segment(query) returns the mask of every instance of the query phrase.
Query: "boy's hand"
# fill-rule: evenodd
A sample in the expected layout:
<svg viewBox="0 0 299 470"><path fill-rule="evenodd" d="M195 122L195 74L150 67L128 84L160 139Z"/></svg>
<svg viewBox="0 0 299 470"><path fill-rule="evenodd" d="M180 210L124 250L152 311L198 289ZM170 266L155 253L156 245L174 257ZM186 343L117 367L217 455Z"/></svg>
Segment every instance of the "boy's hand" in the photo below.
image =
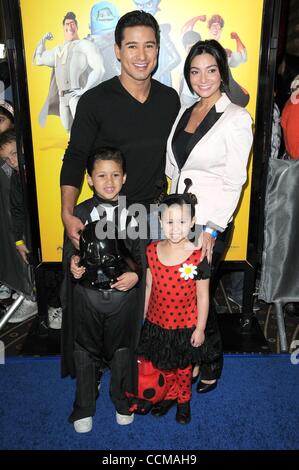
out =
<svg viewBox="0 0 299 470"><path fill-rule="evenodd" d="M24 244L20 245L17 245L16 248L23 260L26 264L29 264L27 259L27 255L29 252L29 251L26 245Z"/></svg>
<svg viewBox="0 0 299 470"><path fill-rule="evenodd" d="M74 255L71 257L70 268L71 272L75 279L80 279L86 270L84 266L79 267L78 264L80 260L80 257L76 255Z"/></svg>
<svg viewBox="0 0 299 470"><path fill-rule="evenodd" d="M133 272L126 272L117 278L117 282L111 285L111 288L114 288L121 291L127 291L133 288L137 283L139 279L137 274Z"/></svg>
<svg viewBox="0 0 299 470"><path fill-rule="evenodd" d="M205 334L203 330L200 330L196 328L193 333L191 337L191 343L193 347L197 347L201 346L204 342L205 338Z"/></svg>

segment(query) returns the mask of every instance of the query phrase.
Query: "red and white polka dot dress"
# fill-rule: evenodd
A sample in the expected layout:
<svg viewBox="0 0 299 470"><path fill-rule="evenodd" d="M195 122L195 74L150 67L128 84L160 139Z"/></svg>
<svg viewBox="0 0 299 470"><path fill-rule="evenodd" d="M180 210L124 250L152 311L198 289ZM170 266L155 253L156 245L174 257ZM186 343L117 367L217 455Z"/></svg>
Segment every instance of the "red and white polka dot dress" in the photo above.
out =
<svg viewBox="0 0 299 470"><path fill-rule="evenodd" d="M178 270L182 268L186 264L191 272L192 266L196 267L199 263L201 251L195 250L184 262L174 266L168 266L164 265L159 261L157 253L157 247L158 241L148 246L147 251L148 264L152 275L152 287L147 316L148 321L166 329L189 328L195 327L197 322L197 313L196 282L190 277L186 279L180 276L184 273Z"/></svg>
<svg viewBox="0 0 299 470"><path fill-rule="evenodd" d="M160 262L157 253L157 246L159 242L154 242L147 247L147 255L148 265L152 275L152 286L147 315L143 327L138 350L139 354L152 361L155 366L164 370L184 369L193 362L199 361L202 356L202 347L196 348L191 345L191 337L197 323L197 307L196 280L210 278L210 267L205 258L200 264L200 250L195 250L184 262L174 266L167 266Z"/></svg>

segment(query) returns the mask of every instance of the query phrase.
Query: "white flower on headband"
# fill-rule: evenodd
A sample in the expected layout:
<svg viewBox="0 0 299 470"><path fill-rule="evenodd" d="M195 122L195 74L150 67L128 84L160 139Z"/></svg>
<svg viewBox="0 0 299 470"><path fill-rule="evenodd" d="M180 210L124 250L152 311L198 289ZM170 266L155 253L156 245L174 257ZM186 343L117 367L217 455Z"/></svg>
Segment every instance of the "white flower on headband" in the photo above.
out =
<svg viewBox="0 0 299 470"><path fill-rule="evenodd" d="M197 266L190 264L184 263L182 267L180 269L179 267L179 271L182 274L179 276L185 280L192 279L194 279L194 276L197 275Z"/></svg>

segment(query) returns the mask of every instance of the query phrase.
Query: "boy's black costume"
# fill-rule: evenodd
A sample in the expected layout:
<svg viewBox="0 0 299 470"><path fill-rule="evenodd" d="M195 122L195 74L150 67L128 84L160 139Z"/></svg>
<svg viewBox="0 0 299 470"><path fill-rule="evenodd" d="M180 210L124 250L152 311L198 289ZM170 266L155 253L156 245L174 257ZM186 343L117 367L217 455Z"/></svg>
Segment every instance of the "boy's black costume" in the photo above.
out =
<svg viewBox="0 0 299 470"><path fill-rule="evenodd" d="M133 353L139 337L143 314L141 289L137 286L125 292L110 288L111 281L124 272L135 271L140 280L142 276L141 270L139 238L133 240L123 235L129 226L134 228L137 224L134 218L130 217L126 209L120 207L118 202L107 202L95 195L75 208L74 213L86 226L81 235L80 244L80 252L81 264L86 267L86 272L79 281L74 281L70 271L70 259L72 255L78 254L69 239L65 237L63 262L65 273L62 291L63 318L62 325L62 376L70 375L77 378L77 389L73 412L70 418L71 422L95 414L95 404L97 396L97 375L99 370L108 365L111 371L110 396L119 414L129 414L129 407L125 392L133 388ZM105 239L99 236L99 226L108 230L112 228L109 238L115 233L116 239Z"/></svg>

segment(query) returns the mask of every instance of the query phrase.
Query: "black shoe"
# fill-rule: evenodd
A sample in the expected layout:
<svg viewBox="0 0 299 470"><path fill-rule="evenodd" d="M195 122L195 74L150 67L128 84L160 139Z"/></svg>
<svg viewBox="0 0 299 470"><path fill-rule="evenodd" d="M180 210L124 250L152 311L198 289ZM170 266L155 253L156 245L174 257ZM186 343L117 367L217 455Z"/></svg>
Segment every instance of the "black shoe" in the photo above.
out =
<svg viewBox="0 0 299 470"><path fill-rule="evenodd" d="M202 381L199 381L198 386L197 384L196 391L199 393L207 393L213 390L217 387L217 379L214 383L210 384L203 383Z"/></svg>
<svg viewBox="0 0 299 470"><path fill-rule="evenodd" d="M164 400L152 407L151 413L152 415L158 417L166 415L167 413L173 405L177 403L176 400Z"/></svg>
<svg viewBox="0 0 299 470"><path fill-rule="evenodd" d="M189 401L181 404L178 403L177 407L176 420L179 424L186 424L190 423L191 419L191 414L190 403Z"/></svg>

